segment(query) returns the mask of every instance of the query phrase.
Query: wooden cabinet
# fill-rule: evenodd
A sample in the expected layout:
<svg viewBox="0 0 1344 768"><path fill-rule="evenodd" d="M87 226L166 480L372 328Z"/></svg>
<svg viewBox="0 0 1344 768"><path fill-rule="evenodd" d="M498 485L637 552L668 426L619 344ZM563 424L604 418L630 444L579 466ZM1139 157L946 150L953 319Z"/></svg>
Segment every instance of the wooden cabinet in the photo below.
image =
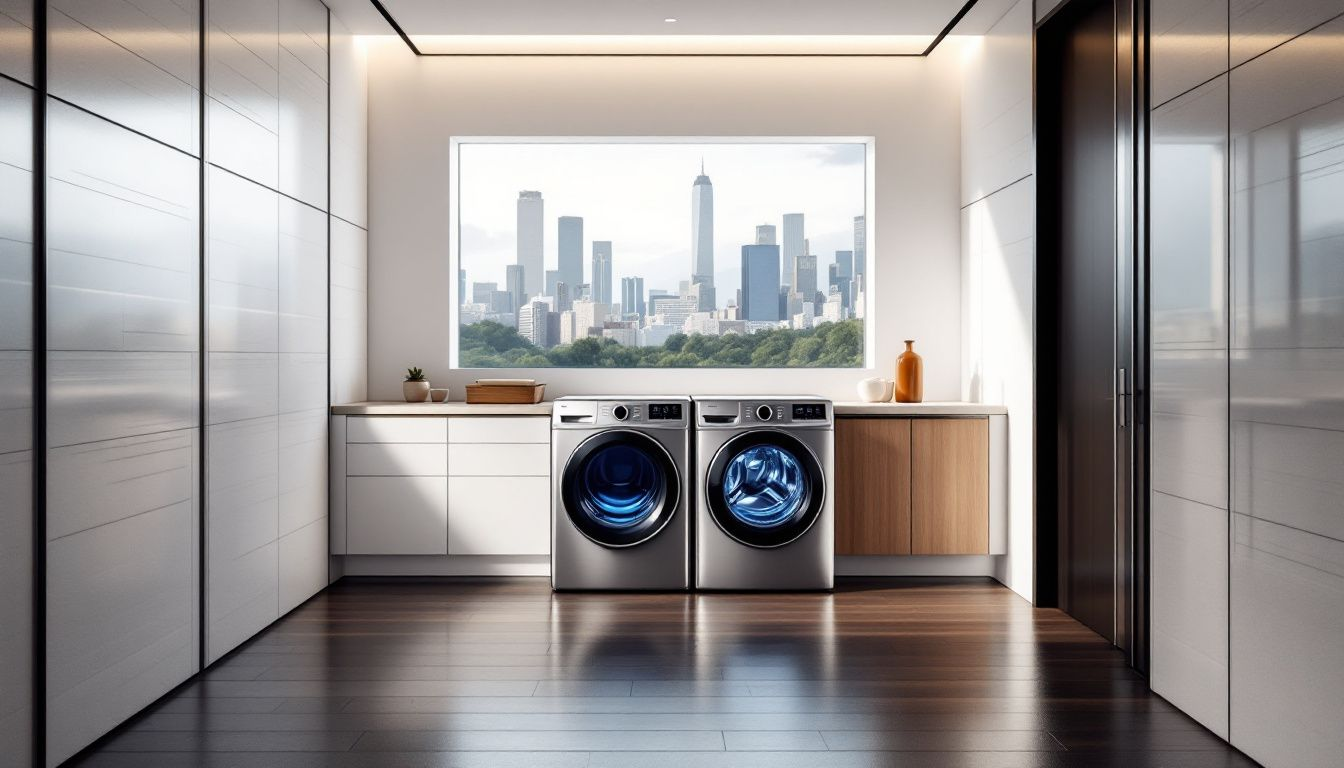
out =
<svg viewBox="0 0 1344 768"><path fill-rule="evenodd" d="M990 419L986 417L952 418L924 417L898 418L838 418L835 430L835 550L837 555L941 555L990 553Z"/></svg>
<svg viewBox="0 0 1344 768"><path fill-rule="evenodd" d="M984 418L915 419L912 429L911 536L911 553L933 555L956 554L988 554L990 533L989 506L989 420Z"/></svg>
<svg viewBox="0 0 1344 768"><path fill-rule="evenodd" d="M911 419L903 418L838 419L835 431L835 509L835 550L837 555L905 555L911 553Z"/></svg>

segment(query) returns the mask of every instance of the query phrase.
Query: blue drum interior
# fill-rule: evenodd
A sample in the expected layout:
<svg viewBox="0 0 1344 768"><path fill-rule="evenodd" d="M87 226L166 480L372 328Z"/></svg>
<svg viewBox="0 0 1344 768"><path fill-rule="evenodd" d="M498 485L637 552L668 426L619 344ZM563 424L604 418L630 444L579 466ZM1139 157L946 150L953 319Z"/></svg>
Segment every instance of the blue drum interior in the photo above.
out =
<svg viewBox="0 0 1344 768"><path fill-rule="evenodd" d="M724 499L728 510L738 521L756 528L771 528L788 522L803 509L808 499L808 478L799 460L792 452L776 445L758 445L743 450L731 459L726 468L722 485Z"/></svg>
<svg viewBox="0 0 1344 768"><path fill-rule="evenodd" d="M640 448L622 444L612 444L601 448L588 457L582 473L578 491L579 506L588 518L606 528L620 530L638 526L657 511L665 495L667 480L652 459Z"/></svg>

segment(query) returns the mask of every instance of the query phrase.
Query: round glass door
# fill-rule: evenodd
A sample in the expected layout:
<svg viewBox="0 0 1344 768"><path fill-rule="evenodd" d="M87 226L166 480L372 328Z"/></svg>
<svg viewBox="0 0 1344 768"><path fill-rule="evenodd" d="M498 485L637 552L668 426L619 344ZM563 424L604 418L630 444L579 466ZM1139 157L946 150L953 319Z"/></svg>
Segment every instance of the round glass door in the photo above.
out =
<svg viewBox="0 0 1344 768"><path fill-rule="evenodd" d="M824 477L818 462L807 447L790 435L773 430L742 433L725 443L711 463L706 480L711 515L724 531L742 543L758 547L774 547L789 543L807 531L819 516L824 497Z"/></svg>
<svg viewBox="0 0 1344 768"><path fill-rule="evenodd" d="M678 501L678 475L667 452L651 438L641 433L621 430L599 434L583 442L567 462L563 479L562 497L569 518L584 535L598 543L612 547L631 546L647 540L663 528L671 518Z"/></svg>

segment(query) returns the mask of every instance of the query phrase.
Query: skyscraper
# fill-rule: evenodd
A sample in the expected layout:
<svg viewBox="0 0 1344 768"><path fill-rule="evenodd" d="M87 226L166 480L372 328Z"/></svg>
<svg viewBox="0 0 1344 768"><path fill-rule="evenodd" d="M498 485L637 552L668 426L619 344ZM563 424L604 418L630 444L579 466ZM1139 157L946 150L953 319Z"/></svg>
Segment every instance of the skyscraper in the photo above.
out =
<svg viewBox="0 0 1344 768"><path fill-rule="evenodd" d="M520 191L517 203L517 256L516 263L524 268L525 283L522 290L529 296L541 295L543 290L544 271L543 250L544 246L542 193L538 191Z"/></svg>
<svg viewBox="0 0 1344 768"><path fill-rule="evenodd" d="M565 283L573 288L583 283L582 257L583 253L583 218L575 216L561 216L558 220L558 280Z"/></svg>
<svg viewBox="0 0 1344 768"><path fill-rule="evenodd" d="M792 279L796 270L796 260L801 256L807 255L804 239L804 215L800 213L792 213L783 215L782 268L784 275L782 284L791 286L795 285Z"/></svg>
<svg viewBox="0 0 1344 768"><path fill-rule="evenodd" d="M854 273L854 251L841 250L835 252L835 260L838 276L847 279L853 277Z"/></svg>
<svg viewBox="0 0 1344 768"><path fill-rule="evenodd" d="M644 290L644 279L640 277L623 277L621 281L621 299L622 311L627 318L642 320L646 313Z"/></svg>
<svg viewBox="0 0 1344 768"><path fill-rule="evenodd" d="M505 289L511 298L511 310L517 312L521 310L530 294L525 290L526 282L526 270L523 266L515 264L506 266L506 280Z"/></svg>
<svg viewBox="0 0 1344 768"><path fill-rule="evenodd" d="M815 255L805 254L794 259L794 270L792 284L795 292L801 296L803 301L811 301L817 290L817 259Z"/></svg>
<svg viewBox="0 0 1344 768"><path fill-rule="evenodd" d="M559 282L559 270L546 270L545 277L545 288L544 295L552 297L557 297L556 288Z"/></svg>
<svg viewBox="0 0 1344 768"><path fill-rule="evenodd" d="M592 297L595 302L609 305L612 301L612 241L592 241L592 263L591 267L592 283Z"/></svg>
<svg viewBox="0 0 1344 768"><path fill-rule="evenodd" d="M458 282L457 303L460 305L467 302L468 296L466 291L467 279L466 269L459 269L458 276Z"/></svg>
<svg viewBox="0 0 1344 768"><path fill-rule="evenodd" d="M712 310L714 306L713 278L714 268L713 237L713 221L714 211L712 182L705 173L702 160L700 175L694 181L692 191L692 255L691 282L706 285L709 290L702 290L700 294L702 312ZM704 302L708 302L708 307L704 306Z"/></svg>
<svg viewBox="0 0 1344 768"><path fill-rule="evenodd" d="M853 246L854 268L853 275L860 276L866 274L866 251L867 237L865 216L861 215L854 217L854 241Z"/></svg>
<svg viewBox="0 0 1344 768"><path fill-rule="evenodd" d="M763 224L756 227L756 239L755 244L760 245L776 245L776 229L774 225Z"/></svg>
<svg viewBox="0 0 1344 768"><path fill-rule="evenodd" d="M748 321L779 321L780 257L779 245L743 245L741 252L741 283L742 287L741 318Z"/></svg>

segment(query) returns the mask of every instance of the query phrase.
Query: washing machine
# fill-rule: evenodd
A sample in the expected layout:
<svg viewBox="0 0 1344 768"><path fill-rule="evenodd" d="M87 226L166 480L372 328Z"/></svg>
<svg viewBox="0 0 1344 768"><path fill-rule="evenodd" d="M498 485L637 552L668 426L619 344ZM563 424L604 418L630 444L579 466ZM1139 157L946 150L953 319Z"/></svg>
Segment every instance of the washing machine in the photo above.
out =
<svg viewBox="0 0 1344 768"><path fill-rule="evenodd" d="M803 397L695 397L697 488L695 587L702 590L825 590L834 587L834 515L832 502L834 439L832 404L823 398Z"/></svg>
<svg viewBox="0 0 1344 768"><path fill-rule="evenodd" d="M691 477L691 400L686 397L564 397L554 401L552 424L553 481L551 571L554 590L686 590L690 585Z"/></svg>

